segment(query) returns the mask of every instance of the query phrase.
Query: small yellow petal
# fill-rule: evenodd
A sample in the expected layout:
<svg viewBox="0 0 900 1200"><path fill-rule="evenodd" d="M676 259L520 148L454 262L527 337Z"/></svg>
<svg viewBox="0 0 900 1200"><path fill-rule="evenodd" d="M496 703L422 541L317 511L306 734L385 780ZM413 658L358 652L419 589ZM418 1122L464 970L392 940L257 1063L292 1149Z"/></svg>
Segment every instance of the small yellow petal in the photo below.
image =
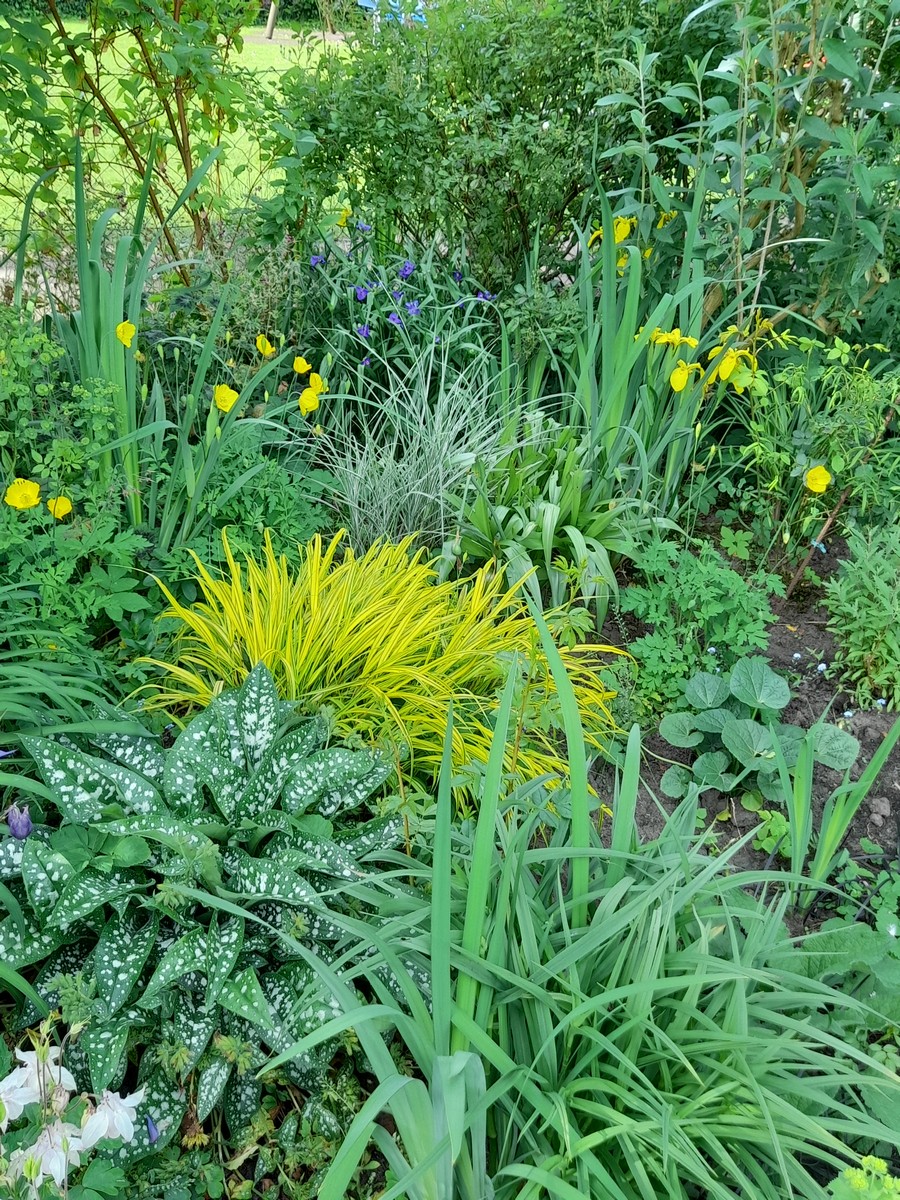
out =
<svg viewBox="0 0 900 1200"><path fill-rule="evenodd" d="M821 494L825 492L832 481L833 477L826 467L822 465L817 465L806 472L804 480L806 486L812 493Z"/></svg>
<svg viewBox="0 0 900 1200"><path fill-rule="evenodd" d="M316 395L320 395L326 391L327 384L317 372L311 372L309 379L308 386Z"/></svg>
<svg viewBox="0 0 900 1200"><path fill-rule="evenodd" d="M311 387L307 387L301 393L299 397L298 403L301 414L305 416L317 410L319 406L319 397L317 392Z"/></svg>
<svg viewBox="0 0 900 1200"><path fill-rule="evenodd" d="M115 331L117 339L126 347L130 347L133 339L136 333L136 327L131 321L122 321L116 327Z"/></svg>
<svg viewBox="0 0 900 1200"><path fill-rule="evenodd" d="M296 356L293 361L293 369L296 374L304 374L311 371L311 364L302 356Z"/></svg>
<svg viewBox="0 0 900 1200"><path fill-rule="evenodd" d="M47 507L53 517L58 520L63 518L72 512L72 502L66 497L55 497L47 500Z"/></svg>
<svg viewBox="0 0 900 1200"><path fill-rule="evenodd" d="M215 405L221 412L226 413L231 411L239 397L239 393L227 384L219 384L214 387L213 393L213 397Z"/></svg>
<svg viewBox="0 0 900 1200"><path fill-rule="evenodd" d="M258 334L256 341L256 347L259 353L265 357L271 357L275 352L275 347L264 334Z"/></svg>

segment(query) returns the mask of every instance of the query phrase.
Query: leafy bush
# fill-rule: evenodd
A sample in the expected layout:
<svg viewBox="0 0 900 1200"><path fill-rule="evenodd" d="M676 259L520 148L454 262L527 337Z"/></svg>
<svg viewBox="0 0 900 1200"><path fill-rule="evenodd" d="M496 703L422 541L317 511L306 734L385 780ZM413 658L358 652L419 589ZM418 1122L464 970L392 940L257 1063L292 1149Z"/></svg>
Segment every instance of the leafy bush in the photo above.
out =
<svg viewBox="0 0 900 1200"><path fill-rule="evenodd" d="M319 717L297 724L294 706L278 700L271 675L258 666L238 691L220 694L167 747L150 733L99 732L58 741L38 736L22 739L44 782L30 782L31 812L0 845L0 874L17 907L0 924L0 950L6 969L37 967L34 986L49 1006L61 1006L65 1023L85 1026L71 1035L66 1063L82 1087L99 1093L128 1079L143 1089L135 1140L115 1155L122 1165L173 1139L186 1112L197 1133L212 1113L238 1139L259 1110L261 1091L255 1073L269 1050L281 1051L330 1018L334 1005L304 960L304 951L278 946L277 931L284 929L304 947L317 946L325 956L342 935L335 914L365 911L375 897L365 886L371 861L398 841L403 824L391 817L360 820L362 805L391 775L393 765L378 753L325 745L328 725ZM333 1042L293 1061L284 1078L306 1098L305 1117L333 1136L341 1121L323 1100L323 1087L338 1045ZM18 1018L24 1028L37 1017L30 1001Z"/></svg>
<svg viewBox="0 0 900 1200"><path fill-rule="evenodd" d="M150 689L147 704L179 712L208 701L222 685L233 687L245 677L250 663L267 664L281 693L313 711L328 705L338 734L391 745L402 773L424 779L435 778L441 760L440 741L451 702L457 715L453 760L457 769L486 763L500 685L510 656L518 650L521 666L519 709L525 733L507 752L507 769L516 774L563 770L558 748L558 707L546 657L537 645L537 631L517 586L508 587L502 574L482 569L469 581L440 583L420 551L412 555L409 539L397 546L378 544L359 557L349 548L340 560L340 534L326 547L317 536L303 551L299 571L293 572L284 557L277 558L267 537L263 560L238 564L225 543L228 574L217 579L198 561L197 583L203 598L193 605L182 604L161 584L170 606L163 615L178 622L167 660L153 662L165 672L165 679ZM589 745L601 748L615 727L608 705L611 697L583 652L563 651L575 684ZM591 646L591 655L610 648Z"/></svg>
<svg viewBox="0 0 900 1200"><path fill-rule="evenodd" d="M393 1000L365 960L345 977L321 964L318 969L359 1033L380 1085L341 1148L319 1191L320 1200L337 1200L371 1136L406 1193L510 1200L527 1188L555 1197L604 1195L612 1200L687 1199L694 1196L824 1199L819 1171L856 1159L843 1143L850 1136L862 1150L896 1138L898 1078L851 1042L822 1029L822 1011L862 1016L865 1003L806 976L784 925L785 902L759 886L774 877L734 871L735 847L714 859L695 832L696 793L680 807L656 842L640 845L633 830L641 742L634 731L616 798L611 848L602 849L581 783L543 808L534 782L502 799L499 743L481 797L477 827L451 827L448 777L442 789L433 859L421 874L431 893L396 893L396 912L383 929L361 933L360 946L374 946L377 960L396 968L398 955L411 953L430 975L429 1004L407 976L402 1005ZM353 992L362 976L386 1006L418 1069L412 1080L399 1073ZM513 699L509 688L496 736L503 738ZM396 1135L376 1121L383 1106L389 1106ZM315 1034L273 1064L314 1044ZM578 754L577 719L568 729Z"/></svg>
<svg viewBox="0 0 900 1200"><path fill-rule="evenodd" d="M824 584L824 604L829 614L829 627L836 640L838 651L835 661L860 706L870 706L879 698L892 710L900 707L900 597L896 583L900 575L900 524L896 522L885 528L851 533L848 540L849 558L841 561L838 571Z"/></svg>
<svg viewBox="0 0 900 1200"><path fill-rule="evenodd" d="M767 627L775 618L769 606L770 596L785 594L781 580L760 568L745 576L730 567L708 543L701 544L696 555L671 543L658 543L647 548L636 560L636 566L647 582L629 586L621 591L620 608L653 627L651 632L631 642L630 649L640 664L639 687L647 701L656 704L672 701L680 695L683 682L711 658L724 669L749 652L765 649L768 643Z"/></svg>

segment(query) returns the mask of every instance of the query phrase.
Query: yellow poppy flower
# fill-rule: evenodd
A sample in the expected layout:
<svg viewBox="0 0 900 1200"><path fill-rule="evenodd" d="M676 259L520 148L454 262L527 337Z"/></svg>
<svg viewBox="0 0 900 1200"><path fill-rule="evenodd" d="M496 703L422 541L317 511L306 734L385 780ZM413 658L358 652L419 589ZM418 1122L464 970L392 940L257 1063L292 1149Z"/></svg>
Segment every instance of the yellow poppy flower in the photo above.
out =
<svg viewBox="0 0 900 1200"><path fill-rule="evenodd" d="M824 465L817 465L806 472L804 479L807 489L814 493L819 494L824 493L834 478Z"/></svg>
<svg viewBox="0 0 900 1200"><path fill-rule="evenodd" d="M53 517L58 520L63 518L72 512L72 503L67 497L55 497L47 500L47 507Z"/></svg>
<svg viewBox="0 0 900 1200"><path fill-rule="evenodd" d="M678 360L677 364L670 374L669 380L672 390L678 393L682 392L688 384L691 374L695 372L702 373L703 369L701 364L697 363L688 363L683 360Z"/></svg>
<svg viewBox="0 0 900 1200"><path fill-rule="evenodd" d="M318 373L312 372L309 377L308 388L317 396L326 392L327 384Z"/></svg>
<svg viewBox="0 0 900 1200"><path fill-rule="evenodd" d="M258 334L256 341L256 347L259 353L265 357L269 357L276 353L276 349L264 334Z"/></svg>
<svg viewBox="0 0 900 1200"><path fill-rule="evenodd" d="M136 333L136 326L131 322L126 320L119 323L116 327L115 332L118 339L125 347L130 348L134 337Z"/></svg>
<svg viewBox="0 0 900 1200"><path fill-rule="evenodd" d="M317 392L311 387L307 387L301 393L299 397L298 403L301 414L305 416L315 411L319 405L319 397Z"/></svg>
<svg viewBox="0 0 900 1200"><path fill-rule="evenodd" d="M296 356L293 361L293 369L296 374L304 374L311 371L311 364L302 356Z"/></svg>
<svg viewBox="0 0 900 1200"><path fill-rule="evenodd" d="M239 398L239 393L227 384L217 384L213 390L213 397L215 405L221 412L226 413L230 412Z"/></svg>
<svg viewBox="0 0 900 1200"><path fill-rule="evenodd" d="M7 488L3 499L7 505L18 510L26 510L37 506L40 502L40 484L21 478L16 478Z"/></svg>

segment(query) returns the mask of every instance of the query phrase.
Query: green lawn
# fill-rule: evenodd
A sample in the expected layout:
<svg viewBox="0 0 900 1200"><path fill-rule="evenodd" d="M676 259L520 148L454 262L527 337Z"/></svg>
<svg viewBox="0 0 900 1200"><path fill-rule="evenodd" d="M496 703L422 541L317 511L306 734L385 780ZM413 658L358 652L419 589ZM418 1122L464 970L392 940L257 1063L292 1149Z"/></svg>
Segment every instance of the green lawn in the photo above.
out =
<svg viewBox="0 0 900 1200"><path fill-rule="evenodd" d="M273 90L281 73L291 66L314 63L324 48L321 34L309 33L301 40L286 29L277 29L275 39L270 42L265 40L263 27L247 28L242 50L230 60L240 68L254 73L262 89ZM252 194L264 194L267 189L266 172L262 170L257 130L241 126L222 135L220 158L207 180L230 207L244 206ZM117 135L107 127L87 127L84 131L85 156L91 163L88 179L88 197L91 208L97 211L125 196L132 196L138 184ZM100 69L106 92L115 106L122 96L116 81L129 72L129 38L122 36L100 56ZM15 237L21 221L23 196L30 182L23 177L19 186L14 176L7 176L6 183L17 195L0 195L0 242L10 243ZM73 195L70 170L65 178L58 173L56 189L68 209ZM171 161L173 182L184 177L173 150L161 167ZM66 27L74 34L88 31L88 22L71 20ZM174 194L162 185L159 193L174 200ZM62 97L68 89L61 79L58 92Z"/></svg>

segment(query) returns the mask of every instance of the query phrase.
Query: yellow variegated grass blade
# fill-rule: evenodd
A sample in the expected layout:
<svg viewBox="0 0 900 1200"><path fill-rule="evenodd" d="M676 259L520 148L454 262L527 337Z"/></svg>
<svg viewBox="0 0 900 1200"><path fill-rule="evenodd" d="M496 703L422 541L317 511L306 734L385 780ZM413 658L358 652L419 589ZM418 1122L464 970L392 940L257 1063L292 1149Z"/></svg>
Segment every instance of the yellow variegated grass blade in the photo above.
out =
<svg viewBox="0 0 900 1200"><path fill-rule="evenodd" d="M146 707L167 709L177 716L206 703L223 688L236 687L258 661L268 666L282 695L311 711L330 706L337 734L388 744L403 763L404 774L431 781L438 777L449 704L454 703L453 769L487 762L500 689L514 652L522 665L520 713L555 701L555 685L533 620L521 596L522 581L509 587L502 572L489 563L468 580L440 582L411 537L399 544L378 543L358 557L339 534L327 545L317 536L303 550L296 570L274 552L267 533L261 559L237 562L223 532L226 569L216 576L194 555L201 600L185 606L160 582L169 606L162 615L179 621L167 661L146 659L161 669L165 678L149 687ZM608 703L614 697L597 674L597 654L622 652L606 645L559 649L574 687L587 742L599 750L616 728ZM566 773L566 758L557 729L540 729L526 718L524 732L508 747L506 769L516 777Z"/></svg>

